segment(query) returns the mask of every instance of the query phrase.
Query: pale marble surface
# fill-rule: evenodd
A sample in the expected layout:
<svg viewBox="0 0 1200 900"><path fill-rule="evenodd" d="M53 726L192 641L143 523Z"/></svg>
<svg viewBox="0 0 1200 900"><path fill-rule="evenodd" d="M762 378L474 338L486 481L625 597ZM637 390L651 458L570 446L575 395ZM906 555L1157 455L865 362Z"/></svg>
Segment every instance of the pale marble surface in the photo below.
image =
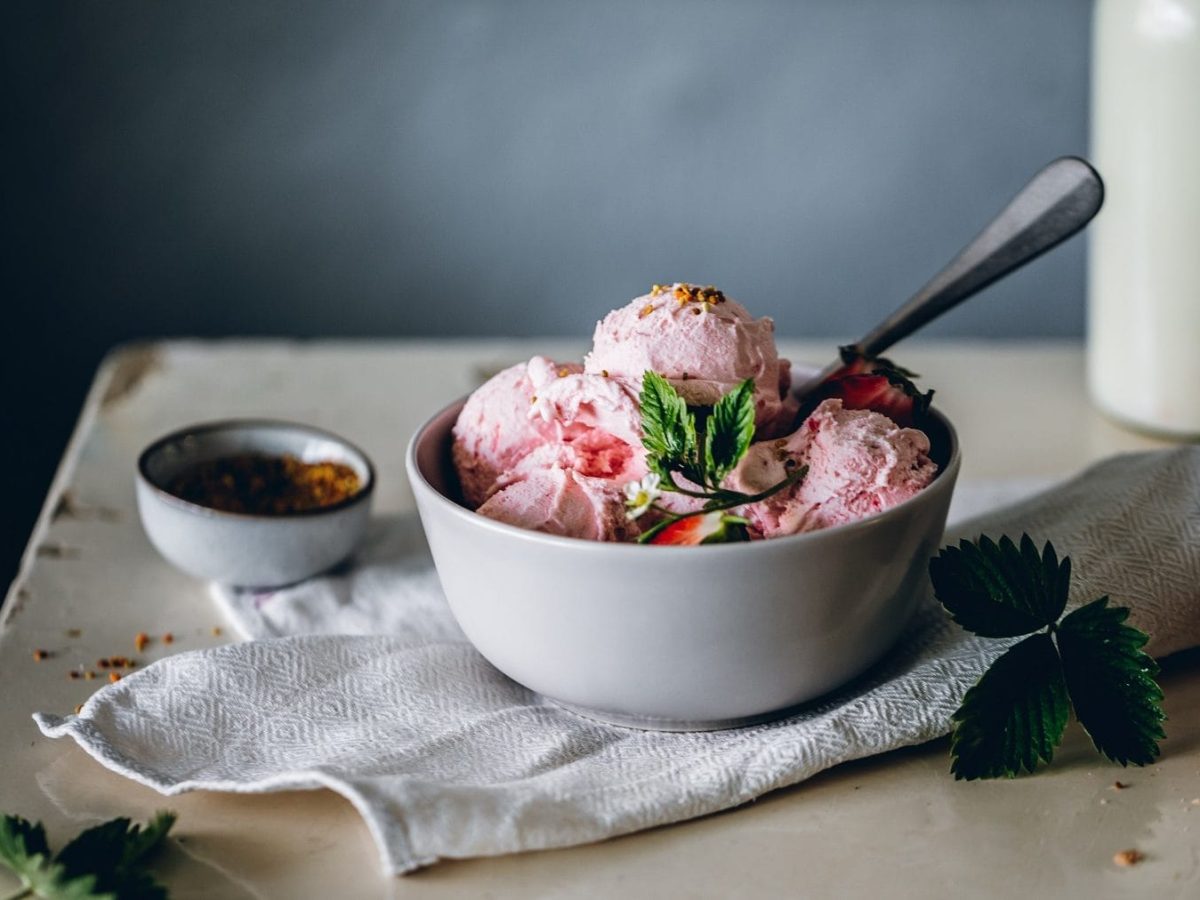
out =
<svg viewBox="0 0 1200 900"><path fill-rule="evenodd" d="M735 811L590 846L504 858L445 863L402 880L382 878L367 831L349 804L329 792L251 796L195 794L170 800L180 815L179 838L159 867L174 897L415 897L780 896L990 896L1195 897L1200 890L1200 768L1200 662L1194 655L1172 663L1166 676L1169 739L1160 764L1128 772L1101 762L1075 725L1052 768L1012 782L957 784L949 777L945 742L848 765ZM302 420L340 432L368 450L380 469L379 513L402 511L413 503L401 469L404 441L434 408L471 388L486 371L541 351L577 357L583 342L523 341L320 343L263 342L173 343L117 351L100 371L0 622L0 809L46 820L54 840L103 816L145 816L165 803L156 794L107 772L70 742L42 740L29 717L33 710L68 711L100 683L68 680L68 667L132 651L136 631L178 636L170 648L155 642L140 657L146 660L228 639L211 633L221 623L204 586L174 571L153 552L136 522L132 468L138 450L155 436L191 421L237 415L267 415ZM965 479L1064 475L1105 454L1159 445L1113 426L1092 411L1084 398L1082 350L1075 343L956 343L906 345L901 359L921 372L961 432ZM828 345L781 342L794 359L822 362ZM1136 869L1115 868L1111 854L1132 846L1148 855ZM38 647L56 654L39 664L30 655ZM11 886L0 874L0 897Z"/></svg>

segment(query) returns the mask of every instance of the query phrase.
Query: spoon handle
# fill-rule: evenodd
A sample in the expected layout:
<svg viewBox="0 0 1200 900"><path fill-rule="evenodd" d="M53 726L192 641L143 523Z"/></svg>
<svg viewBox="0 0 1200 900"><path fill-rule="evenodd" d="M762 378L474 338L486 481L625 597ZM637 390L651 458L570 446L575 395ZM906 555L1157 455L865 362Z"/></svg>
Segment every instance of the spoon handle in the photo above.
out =
<svg viewBox="0 0 1200 900"><path fill-rule="evenodd" d="M993 221L946 266L918 292L852 347L863 355L875 356L974 294L1047 251L1082 229L1099 212L1105 192L1101 177L1089 163L1080 158L1068 156L1057 159L1038 172Z"/></svg>

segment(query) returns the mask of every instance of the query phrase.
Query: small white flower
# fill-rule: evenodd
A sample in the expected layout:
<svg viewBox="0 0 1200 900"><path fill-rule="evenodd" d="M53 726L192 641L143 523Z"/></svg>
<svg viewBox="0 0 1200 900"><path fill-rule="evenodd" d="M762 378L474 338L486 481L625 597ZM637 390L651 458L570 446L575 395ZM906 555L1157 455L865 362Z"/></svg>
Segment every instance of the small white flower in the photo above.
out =
<svg viewBox="0 0 1200 900"><path fill-rule="evenodd" d="M659 487L661 479L657 473L648 473L640 482L634 481L627 483L624 488L628 510L626 516L627 520L632 521L638 518L646 512L661 493Z"/></svg>

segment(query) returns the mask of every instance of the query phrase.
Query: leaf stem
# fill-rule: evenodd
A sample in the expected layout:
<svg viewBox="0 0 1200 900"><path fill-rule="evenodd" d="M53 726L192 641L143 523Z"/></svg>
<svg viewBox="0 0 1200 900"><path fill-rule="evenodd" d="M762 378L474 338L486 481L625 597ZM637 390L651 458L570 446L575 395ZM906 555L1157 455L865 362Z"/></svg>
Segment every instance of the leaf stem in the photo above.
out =
<svg viewBox="0 0 1200 900"><path fill-rule="evenodd" d="M675 482L673 473L668 472L668 484L671 491L695 498L704 499L710 499L712 495L708 492L695 491L681 487Z"/></svg>

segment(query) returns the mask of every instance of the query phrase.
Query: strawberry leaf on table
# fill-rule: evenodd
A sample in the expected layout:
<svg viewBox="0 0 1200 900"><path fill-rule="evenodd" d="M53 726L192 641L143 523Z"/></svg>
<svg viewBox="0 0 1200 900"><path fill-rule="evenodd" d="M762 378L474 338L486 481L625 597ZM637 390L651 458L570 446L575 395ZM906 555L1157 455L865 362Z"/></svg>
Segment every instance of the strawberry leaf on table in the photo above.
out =
<svg viewBox="0 0 1200 900"><path fill-rule="evenodd" d="M68 900L97 897L93 889L95 879L90 877L70 878L63 865L53 862L42 823L31 823L21 817L8 815L0 819L0 862L17 876L24 890L15 896L30 896Z"/></svg>
<svg viewBox="0 0 1200 900"><path fill-rule="evenodd" d="M1011 637L1027 634L1055 623L1065 607L1070 579L1070 561L1066 558L1060 563L1051 544L1047 542L1040 557L1031 538L1023 533L1019 549L1006 535L997 543L984 535L976 542L961 540L959 547L944 547L930 563L930 574L937 597L963 628L984 637Z"/></svg>
<svg viewBox="0 0 1200 900"><path fill-rule="evenodd" d="M1060 560L1048 541L1040 555L1029 535L1022 535L1019 548L1005 535L996 543L986 536L943 549L929 564L936 597L962 627L983 637L1016 637L1036 632L1001 655L967 693L953 717L952 772L960 779L988 778L1033 771L1039 760L1050 762L1071 708L1101 754L1123 765L1144 765L1158 756L1163 730L1162 692L1154 679L1158 666L1142 650L1149 637L1126 623L1128 608L1111 606L1104 596L1062 617L1068 597L1071 567L1068 556Z"/></svg>
<svg viewBox="0 0 1200 900"><path fill-rule="evenodd" d="M1057 628L1058 644L1075 713L1099 752L1120 765L1146 765L1159 755L1158 740L1165 738L1162 723L1165 717L1160 705L1164 694L1154 679L1158 665L1141 650L1148 639L1146 634L1125 624L1129 611L1121 607L1109 607L1109 597L1102 597L1068 614Z"/></svg>
<svg viewBox="0 0 1200 900"><path fill-rule="evenodd" d="M733 469L752 443L755 429L755 382L748 378L732 391L720 398L708 419L705 434L705 466L707 483L716 486Z"/></svg>
<svg viewBox="0 0 1200 900"><path fill-rule="evenodd" d="M967 693L953 718L957 724L952 741L952 771L956 778L967 780L1015 775L1021 771L1033 772L1039 760L1050 762L1064 731L1069 716L1069 700L1061 663L1050 636L1044 633L1033 635L1016 644L997 660Z"/></svg>
<svg viewBox="0 0 1200 900"><path fill-rule="evenodd" d="M24 889L14 897L37 897L46 900L165 900L167 892L145 868L145 862L160 846L175 820L174 814L161 812L144 828L131 824L128 818L118 818L80 833L53 860L41 824L33 825L17 816L4 816L0 821L0 862L16 874Z"/></svg>
<svg viewBox="0 0 1200 900"><path fill-rule="evenodd" d="M84 831L60 851L56 859L70 873L91 873L96 875L96 891L114 891L120 900L129 897L152 899L166 897L166 892L138 868L144 859L159 848L163 839L175 821L174 814L160 812L144 829L139 825L133 825L128 818L118 818Z"/></svg>

